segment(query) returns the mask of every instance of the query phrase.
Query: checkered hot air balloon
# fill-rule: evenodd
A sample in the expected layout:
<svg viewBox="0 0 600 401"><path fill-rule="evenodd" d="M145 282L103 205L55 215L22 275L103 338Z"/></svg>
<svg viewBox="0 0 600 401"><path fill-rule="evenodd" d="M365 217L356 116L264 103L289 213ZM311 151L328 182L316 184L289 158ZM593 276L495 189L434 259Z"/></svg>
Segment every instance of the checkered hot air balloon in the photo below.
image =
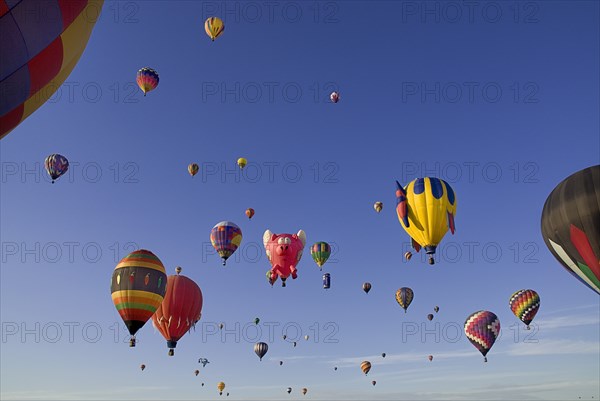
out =
<svg viewBox="0 0 600 401"><path fill-rule="evenodd" d="M526 324L526 330L530 329L529 325L534 318L538 311L540 306L540 299L538 294L534 290L529 289L525 290L519 290L512 294L509 300L509 306L516 317Z"/></svg>
<svg viewBox="0 0 600 401"><path fill-rule="evenodd" d="M214 226L211 231L210 236L211 242L213 246L222 259L223 261L223 266L225 266L228 258L236 251L240 244L242 239L242 233L240 228L235 223L228 221L222 221Z"/></svg>
<svg viewBox="0 0 600 401"><path fill-rule="evenodd" d="M494 313L487 311L479 311L470 315L465 321L464 330L466 335L469 340L480 352L484 357L484 362L487 362L487 354L493 345L500 333L500 322L498 318Z"/></svg>

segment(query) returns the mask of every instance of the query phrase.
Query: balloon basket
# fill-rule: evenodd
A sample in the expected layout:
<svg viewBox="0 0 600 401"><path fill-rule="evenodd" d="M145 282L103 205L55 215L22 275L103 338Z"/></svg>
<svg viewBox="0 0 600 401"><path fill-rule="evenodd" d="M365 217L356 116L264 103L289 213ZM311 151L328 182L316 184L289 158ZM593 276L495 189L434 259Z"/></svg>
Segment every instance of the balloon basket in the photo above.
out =
<svg viewBox="0 0 600 401"><path fill-rule="evenodd" d="M170 349L168 353L169 356L173 356L174 354L174 350L172 349Z"/></svg>

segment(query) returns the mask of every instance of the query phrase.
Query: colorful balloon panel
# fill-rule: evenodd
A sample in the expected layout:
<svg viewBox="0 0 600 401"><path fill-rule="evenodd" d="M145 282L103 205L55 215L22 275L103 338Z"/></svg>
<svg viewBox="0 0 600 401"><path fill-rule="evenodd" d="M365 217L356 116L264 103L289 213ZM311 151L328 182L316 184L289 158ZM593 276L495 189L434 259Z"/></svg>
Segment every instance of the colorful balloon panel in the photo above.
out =
<svg viewBox="0 0 600 401"><path fill-rule="evenodd" d="M4 137L41 106L56 92L70 74L83 53L95 24L101 12L104 0L24 0L18 1L0 0L0 30L2 38L0 48L0 102L0 138Z"/></svg>
<svg viewBox="0 0 600 401"><path fill-rule="evenodd" d="M404 188L397 182L396 196L397 200L396 210L399 221L404 229L417 244L416 249L425 248L426 252L430 256L429 263L434 264L433 255L437 247L450 227L451 233L455 232L454 217L456 213L456 198L453 190L448 183L438 178L427 177L415 179Z"/></svg>
<svg viewBox="0 0 600 401"><path fill-rule="evenodd" d="M223 265L225 265L228 258L234 253L241 243L242 237L242 233L240 228L235 223L227 221L222 221L214 226L210 234L211 243L223 260Z"/></svg>
<svg viewBox="0 0 600 401"><path fill-rule="evenodd" d="M480 352L484 357L484 361L488 362L485 357L495 342L500 332L500 321L494 313L487 311L479 311L470 315L465 321L464 330L466 335L469 340Z"/></svg>
<svg viewBox="0 0 600 401"><path fill-rule="evenodd" d="M313 244L310 249L311 255L316 264L321 268L323 264L327 261L331 254L331 248L329 244L325 242L318 242Z"/></svg>
<svg viewBox="0 0 600 401"><path fill-rule="evenodd" d="M395 296L396 298L397 303L404 309L406 314L407 309L411 303L414 297L414 293L411 288L405 287L401 287L403 288L398 289Z"/></svg>
<svg viewBox="0 0 600 401"><path fill-rule="evenodd" d="M549 250L567 271L588 287L600 294L600 165L596 165L577 172L568 177L558 184L546 199L541 216L541 229L543 238Z"/></svg>
<svg viewBox="0 0 600 401"><path fill-rule="evenodd" d="M164 266L157 256L151 252L143 249L132 252L124 257L114 269L111 281L111 295L114 304L129 331L132 336L150 319L162 302L166 291L167 278Z"/></svg>
<svg viewBox="0 0 600 401"><path fill-rule="evenodd" d="M534 318L538 311L540 306L540 299L538 294L533 290L519 290L512 294L509 300L509 305L512 311L515 315L518 318L529 327L529 325Z"/></svg>

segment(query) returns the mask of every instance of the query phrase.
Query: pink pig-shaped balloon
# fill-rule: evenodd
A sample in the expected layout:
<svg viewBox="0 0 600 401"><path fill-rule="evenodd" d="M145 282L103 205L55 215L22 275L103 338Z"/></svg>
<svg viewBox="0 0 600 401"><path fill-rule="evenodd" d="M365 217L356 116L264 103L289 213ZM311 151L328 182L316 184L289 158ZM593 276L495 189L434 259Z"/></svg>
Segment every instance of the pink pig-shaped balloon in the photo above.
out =
<svg viewBox="0 0 600 401"><path fill-rule="evenodd" d="M263 236L263 242L267 256L272 266L270 282L272 285L280 276L282 280L282 286L286 287L285 280L291 275L293 280L297 278L297 265L301 259L304 247L306 243L306 236L304 230L299 230L297 234L273 234L270 230L266 230Z"/></svg>

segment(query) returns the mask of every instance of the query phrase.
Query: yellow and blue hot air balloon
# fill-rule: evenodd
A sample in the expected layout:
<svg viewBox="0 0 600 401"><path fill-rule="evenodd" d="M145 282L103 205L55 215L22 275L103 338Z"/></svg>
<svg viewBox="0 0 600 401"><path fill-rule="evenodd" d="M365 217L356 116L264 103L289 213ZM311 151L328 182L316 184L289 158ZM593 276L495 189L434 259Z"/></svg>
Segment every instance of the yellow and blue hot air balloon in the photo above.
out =
<svg viewBox="0 0 600 401"><path fill-rule="evenodd" d="M429 177L415 179L404 188L396 181L397 187L396 194L397 202L396 209L398 218L402 226L412 239L412 244L417 252L423 247L429 256L429 264L434 264L433 256L439 244L449 228L453 234L455 230L454 217L456 213L456 196L450 185L441 179Z"/></svg>
<svg viewBox="0 0 600 401"><path fill-rule="evenodd" d="M0 61L0 121L0 140L39 108L57 91L74 69L85 49L96 22L101 12L104 0L89 0L49 1L29 0L11 1L1 0L0 5ZM48 132L54 132L50 126Z"/></svg>

